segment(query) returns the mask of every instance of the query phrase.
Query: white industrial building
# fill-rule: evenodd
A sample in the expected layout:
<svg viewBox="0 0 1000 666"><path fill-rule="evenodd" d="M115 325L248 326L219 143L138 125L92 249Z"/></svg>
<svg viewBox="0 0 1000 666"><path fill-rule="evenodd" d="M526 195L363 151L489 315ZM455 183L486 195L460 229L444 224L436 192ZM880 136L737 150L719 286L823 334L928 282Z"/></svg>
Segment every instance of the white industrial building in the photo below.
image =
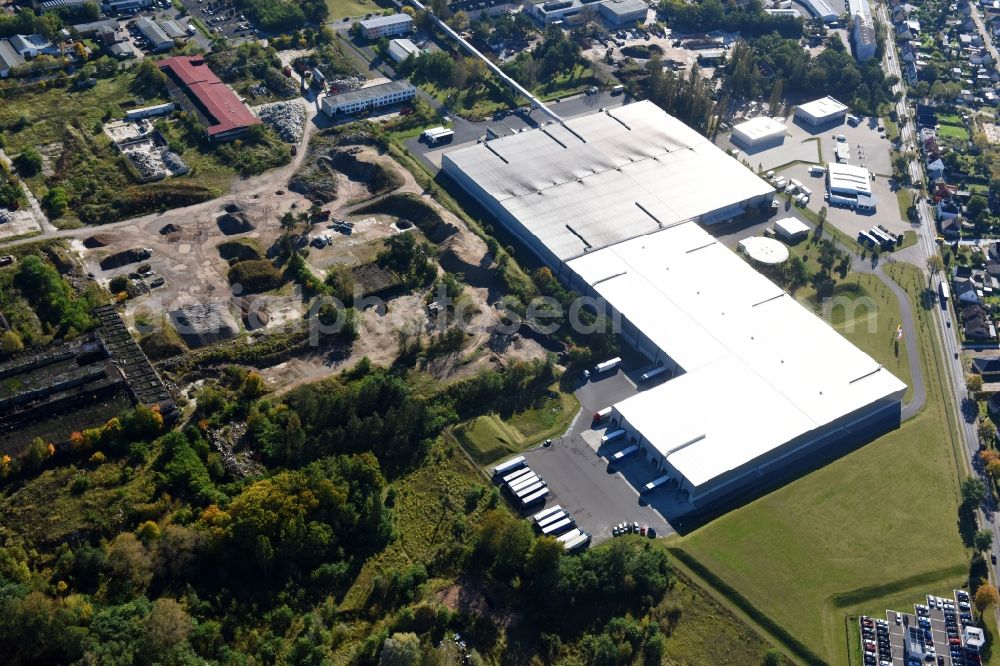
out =
<svg viewBox="0 0 1000 666"><path fill-rule="evenodd" d="M24 59L7 39L0 39L0 78L6 78L14 71L25 64Z"/></svg>
<svg viewBox="0 0 1000 666"><path fill-rule="evenodd" d="M632 26L645 23L650 6L642 0L607 0L599 5L599 14L612 26Z"/></svg>
<svg viewBox="0 0 1000 666"><path fill-rule="evenodd" d="M750 150L755 150L775 146L782 143L785 135L786 129L783 123L770 117L762 116L752 118L734 126L732 132L731 139L733 143Z"/></svg>
<svg viewBox="0 0 1000 666"><path fill-rule="evenodd" d="M776 222L774 226L777 235L789 242L796 242L807 237L810 227L801 221L795 218L785 218Z"/></svg>
<svg viewBox="0 0 1000 666"><path fill-rule="evenodd" d="M827 96L798 106L795 112L795 116L810 125L817 126L835 122L842 122L848 113L848 107L831 96Z"/></svg>
<svg viewBox="0 0 1000 666"><path fill-rule="evenodd" d="M828 0L804 0L804 4L814 18L818 18L822 20L826 23L830 23L836 21L843 10L841 4L839 10L834 8L833 4Z"/></svg>
<svg viewBox="0 0 1000 666"><path fill-rule="evenodd" d="M420 54L420 49L409 39L394 39L389 42L388 53L390 57L393 61L398 63L403 61L413 54L415 56Z"/></svg>
<svg viewBox="0 0 1000 666"><path fill-rule="evenodd" d="M545 126L445 153L441 169L467 190L529 248L561 275L565 261L613 243L656 231L689 219L707 224L728 220L753 207L768 206L774 189L703 136L647 100Z"/></svg>
<svg viewBox="0 0 1000 666"><path fill-rule="evenodd" d="M860 62L865 62L875 56L877 45L877 38L868 0L848 0L849 13L853 21L853 28L851 36L852 45L856 59Z"/></svg>
<svg viewBox="0 0 1000 666"><path fill-rule="evenodd" d="M148 42L152 51L163 51L170 50L174 45L174 40L168 36L158 22L148 17L140 17L136 22L136 26Z"/></svg>
<svg viewBox="0 0 1000 666"><path fill-rule="evenodd" d="M392 105L413 99L417 93L415 87L407 81L392 81L387 83L380 84L338 94L324 96L322 100L322 110L331 117L339 113L350 114L369 109Z"/></svg>
<svg viewBox="0 0 1000 666"><path fill-rule="evenodd" d="M767 485L794 468L868 440L898 425L905 385L699 226L729 219L752 207L768 205L774 190L751 171L650 102L640 102L445 153L442 168L508 230L545 261L571 290L604 300L612 318L620 321L622 338L652 362L672 370L675 378L614 405L609 427L626 429L626 435L670 480L688 511L701 510Z"/></svg>
<svg viewBox="0 0 1000 666"><path fill-rule="evenodd" d="M872 193L870 175L866 168L849 164L833 163L828 163L826 181L830 204L846 206L868 212L873 212L876 208L876 200Z"/></svg>
<svg viewBox="0 0 1000 666"><path fill-rule="evenodd" d="M381 37L386 37L407 34L413 31L413 21L412 17L406 14L400 13L387 16L378 16L368 19L360 21L361 28L365 35L369 39L377 39Z"/></svg>

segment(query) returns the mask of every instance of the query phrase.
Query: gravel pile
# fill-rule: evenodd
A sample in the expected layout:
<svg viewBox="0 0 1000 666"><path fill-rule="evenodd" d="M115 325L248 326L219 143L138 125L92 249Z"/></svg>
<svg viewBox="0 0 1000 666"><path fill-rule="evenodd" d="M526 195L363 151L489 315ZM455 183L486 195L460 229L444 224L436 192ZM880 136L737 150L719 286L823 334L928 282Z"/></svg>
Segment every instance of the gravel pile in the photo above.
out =
<svg viewBox="0 0 1000 666"><path fill-rule="evenodd" d="M289 143L298 143L303 136L306 110L303 104L299 101L287 101L259 106L254 109L259 118L276 131L281 139Z"/></svg>

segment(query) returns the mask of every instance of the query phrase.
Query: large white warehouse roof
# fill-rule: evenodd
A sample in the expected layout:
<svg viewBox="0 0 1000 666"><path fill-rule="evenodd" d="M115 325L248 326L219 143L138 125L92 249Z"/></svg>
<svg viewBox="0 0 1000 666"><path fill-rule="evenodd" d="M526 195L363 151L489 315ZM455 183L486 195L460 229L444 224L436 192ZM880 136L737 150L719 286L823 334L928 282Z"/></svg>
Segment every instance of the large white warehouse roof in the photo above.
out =
<svg viewBox="0 0 1000 666"><path fill-rule="evenodd" d="M692 484L700 485L883 398L901 397L907 386L694 223L684 223L647 236L636 238L571 261L568 266L687 372L679 377L615 405L620 414Z"/></svg>
<svg viewBox="0 0 1000 666"><path fill-rule="evenodd" d="M733 214L732 207L773 192L773 188L709 141L650 102L645 101L543 127L449 152L443 156L444 167L461 173L510 214L561 261L686 220L699 219L708 223Z"/></svg>

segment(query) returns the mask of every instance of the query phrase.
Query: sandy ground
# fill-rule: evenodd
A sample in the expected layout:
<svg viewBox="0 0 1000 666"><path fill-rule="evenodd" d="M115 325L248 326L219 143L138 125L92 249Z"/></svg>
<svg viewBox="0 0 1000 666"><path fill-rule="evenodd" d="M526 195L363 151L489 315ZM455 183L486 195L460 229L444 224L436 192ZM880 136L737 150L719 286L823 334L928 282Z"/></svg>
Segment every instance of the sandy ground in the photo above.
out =
<svg viewBox="0 0 1000 666"><path fill-rule="evenodd" d="M103 258L126 249L148 248L153 251L148 263L155 276L164 277L165 285L127 302L126 319L134 328L136 315L143 312L155 319L186 304L215 302L232 307L233 291L227 280L228 263L219 256L218 245L239 238L254 238L266 251L282 233L278 220L287 211L308 211L310 201L286 188L288 181L306 156L308 140L317 129L315 104L308 104L305 135L291 163L257 177L234 181L230 191L218 200L73 233L71 244L96 279L106 284L115 276L132 272L141 264L135 263L105 271L99 266ZM420 196L460 230L438 248L449 270L466 275L466 291L474 304L470 325L470 339L461 352L435 362L428 370L438 377L458 377L472 374L493 363L543 356L545 352L534 342L516 338L498 359L486 347L491 329L498 321L494 304L502 295L485 243L456 218L425 194L412 175L388 157L366 146L359 157L386 165L399 173L404 183L394 193L412 193ZM392 363L398 352L398 330L421 331L425 341L434 329L426 307L426 292L391 298L384 311L372 307L362 312L359 321L359 337L349 358L334 357L321 349L261 371L270 386L280 390L328 376L366 356L379 363ZM329 233L335 241L327 250L310 249L309 262L319 277L334 266L348 267L371 261L386 236L399 232L390 216L353 216L351 211L372 201L365 185L340 175L337 199L322 207L337 219L347 218L356 221L355 232L347 237L318 224L309 233ZM286 286L275 294L264 295L271 318L268 328L300 318L306 306L297 291ZM243 234L225 235L216 222L230 204L238 205L255 229ZM87 249L83 240L95 235L106 245ZM168 223L179 230L166 234L160 232Z"/></svg>

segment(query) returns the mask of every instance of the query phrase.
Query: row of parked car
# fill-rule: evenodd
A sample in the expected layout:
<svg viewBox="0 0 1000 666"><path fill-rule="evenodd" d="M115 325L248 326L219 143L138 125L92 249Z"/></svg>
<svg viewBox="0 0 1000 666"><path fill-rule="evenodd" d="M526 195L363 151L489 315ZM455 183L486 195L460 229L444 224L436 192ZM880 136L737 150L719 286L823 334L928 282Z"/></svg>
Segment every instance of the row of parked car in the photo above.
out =
<svg viewBox="0 0 1000 666"><path fill-rule="evenodd" d="M868 616L862 616L860 622L861 628L864 662L865 666L892 666L892 652L890 643L888 621L880 619L876 620Z"/></svg>
<svg viewBox="0 0 1000 666"><path fill-rule="evenodd" d="M628 534L637 534L651 538L655 538L656 533L654 528L645 525L641 525L636 521L631 522L623 522L616 525L612 528L612 536L616 537Z"/></svg>

